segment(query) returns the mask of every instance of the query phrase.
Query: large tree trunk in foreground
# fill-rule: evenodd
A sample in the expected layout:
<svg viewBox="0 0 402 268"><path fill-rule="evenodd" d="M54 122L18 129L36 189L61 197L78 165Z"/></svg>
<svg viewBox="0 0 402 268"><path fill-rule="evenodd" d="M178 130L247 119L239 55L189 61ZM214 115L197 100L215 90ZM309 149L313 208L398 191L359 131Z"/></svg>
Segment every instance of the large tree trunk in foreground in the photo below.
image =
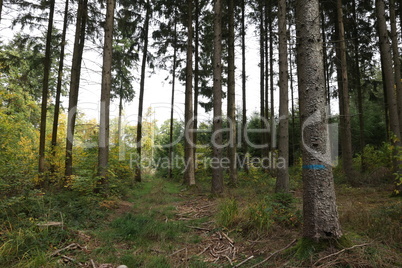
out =
<svg viewBox="0 0 402 268"><path fill-rule="evenodd" d="M72 175L72 165L73 163L72 154L74 135L75 124L77 112L78 97L79 91L82 58L85 40L86 32L87 6L88 0L80 0L78 6L76 27L75 36L74 48L73 53L69 97L68 115L67 124L66 152L65 167L65 176L67 177Z"/></svg>
<svg viewBox="0 0 402 268"><path fill-rule="evenodd" d="M40 133L39 156L39 164L38 169L39 173L43 173L45 170L45 158L46 136L47 110L47 105L49 90L49 79L51 64L51 44L53 24L54 8L55 4L55 0L51 0L50 2L49 19L46 42L46 47L44 65L44 72L42 94L41 114Z"/></svg>
<svg viewBox="0 0 402 268"><path fill-rule="evenodd" d="M342 234L339 223L330 155L330 147L328 139L328 126L326 118L326 100L323 59L322 42L320 30L319 0L308 1L302 0L296 0L296 7L297 34L298 42L297 53L300 104L302 131L303 188L303 237L316 241L333 238L339 238Z"/></svg>
<svg viewBox="0 0 402 268"><path fill-rule="evenodd" d="M289 159L289 140L288 119L289 115L288 98L288 76L287 41L286 12L286 0L278 0L278 18L279 40L279 84L280 92L279 123L279 140L278 155L280 159L284 161L284 166L279 167L278 169L275 192L289 192L289 175L288 171Z"/></svg>
<svg viewBox="0 0 402 268"><path fill-rule="evenodd" d="M142 60L141 71L140 89L139 102L138 114L137 131L137 136L136 140L137 144L137 154L138 154L135 172L135 181L140 182L142 181L142 170L141 166L142 156L142 121L143 107L143 103L145 84L145 76L147 60L148 48L148 39L149 25L151 9L150 5L150 1L148 0L146 6L147 12L146 10L146 15L144 23L144 31L143 36L144 40L144 44Z"/></svg>
<svg viewBox="0 0 402 268"><path fill-rule="evenodd" d="M194 162L194 156L193 149L194 151L193 140L193 122L194 124L193 111L192 77L193 73L192 60L193 55L192 42L193 38L192 13L192 0L187 0L188 8L188 34L186 72L186 79L185 102L185 161L186 167L184 175L184 182L188 185L195 185Z"/></svg>
<svg viewBox="0 0 402 268"><path fill-rule="evenodd" d="M214 37L213 80L213 133L212 138L213 152L212 175L212 194L221 194L224 188L223 181L223 171L221 163L222 157L222 108L222 66L221 62L222 48L222 0L215 0L214 5Z"/></svg>
<svg viewBox="0 0 402 268"><path fill-rule="evenodd" d="M105 25L105 32L103 52L102 84L101 87L101 100L99 136L98 167L98 174L102 179L103 184L107 179L109 152L109 137L110 133L109 128L110 100L110 96L112 77L111 71L112 67L112 52L113 34L114 12L115 3L114 0L107 0L107 7Z"/></svg>

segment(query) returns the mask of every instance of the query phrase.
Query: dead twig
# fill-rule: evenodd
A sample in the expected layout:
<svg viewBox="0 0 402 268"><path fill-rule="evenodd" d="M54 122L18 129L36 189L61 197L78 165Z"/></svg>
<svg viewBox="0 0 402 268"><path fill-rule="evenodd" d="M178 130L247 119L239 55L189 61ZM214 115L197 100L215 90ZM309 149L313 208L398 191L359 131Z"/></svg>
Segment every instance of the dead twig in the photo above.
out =
<svg viewBox="0 0 402 268"><path fill-rule="evenodd" d="M234 242L230 237L229 239L228 235L223 232L221 232L224 237L232 244L234 244Z"/></svg>
<svg viewBox="0 0 402 268"><path fill-rule="evenodd" d="M232 267L235 268L239 267L244 264L250 260L254 258L254 256L253 255L249 256L249 257L238 264Z"/></svg>
<svg viewBox="0 0 402 268"><path fill-rule="evenodd" d="M223 255L229 262L231 266L233 266L233 262L232 261L227 255Z"/></svg>
<svg viewBox="0 0 402 268"><path fill-rule="evenodd" d="M182 251L187 249L188 248L183 248L181 249L180 249L176 251L169 255L170 256L172 256Z"/></svg>
<svg viewBox="0 0 402 268"><path fill-rule="evenodd" d="M73 243L61 249L56 250L56 251L51 254L51 257L53 257L57 255L62 251L69 249L73 249L78 248L82 249L82 248L79 244L75 243Z"/></svg>
<svg viewBox="0 0 402 268"><path fill-rule="evenodd" d="M331 257L336 256L348 250L350 250L358 247L362 247L372 244L370 243L363 243L365 244L355 245L351 247L347 248L346 248L331 254L321 258L315 262L312 266L312 267L316 267L316 265L322 261Z"/></svg>
<svg viewBox="0 0 402 268"><path fill-rule="evenodd" d="M193 229L206 231L210 232L212 230L205 228L199 227L186 225L186 227Z"/></svg>
<svg viewBox="0 0 402 268"><path fill-rule="evenodd" d="M270 256L269 256L265 259L259 263L256 264L250 267L253 268L261 265L267 261L275 255L285 250L294 244L297 240L295 239L285 247L270 254Z"/></svg>
<svg viewBox="0 0 402 268"><path fill-rule="evenodd" d="M200 253L197 254L197 256L200 256L201 255L209 249L211 245L208 245L207 247L203 249Z"/></svg>
<svg viewBox="0 0 402 268"><path fill-rule="evenodd" d="M93 260L94 259L90 259L90 261L92 265L93 268L96 268L96 266Z"/></svg>

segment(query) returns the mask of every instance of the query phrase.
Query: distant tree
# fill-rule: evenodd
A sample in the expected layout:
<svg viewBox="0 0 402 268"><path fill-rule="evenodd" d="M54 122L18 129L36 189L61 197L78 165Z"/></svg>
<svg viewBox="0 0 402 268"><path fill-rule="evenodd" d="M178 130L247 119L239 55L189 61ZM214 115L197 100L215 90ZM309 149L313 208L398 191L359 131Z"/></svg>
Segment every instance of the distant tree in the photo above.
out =
<svg viewBox="0 0 402 268"><path fill-rule="evenodd" d="M303 169L302 173L303 183L303 237L316 241L341 238L342 234L338 217L332 169L328 153L330 149L328 145L328 127L326 117L326 100L323 59L322 44L322 37L320 31L319 0L310 1L296 0L296 24L298 45L297 50L297 58L299 89L300 107L302 126L302 153Z"/></svg>
<svg viewBox="0 0 402 268"><path fill-rule="evenodd" d="M288 68L287 45L287 29L286 16L287 12L286 7L286 0L278 0L278 18L279 40L279 85L280 93L279 122L279 139L278 156L284 160L285 166L278 169L276 185L276 192L289 192L289 175L288 171L289 159L289 111L288 102L289 104L288 89Z"/></svg>
<svg viewBox="0 0 402 268"><path fill-rule="evenodd" d="M105 183L107 179L109 156L109 139L110 133L109 129L110 121L110 97L112 85L112 62L114 17L115 1L113 0L108 0L106 4L106 14L104 30L103 64L102 71L101 98L99 136L98 159L98 174L101 178L101 182Z"/></svg>
<svg viewBox="0 0 402 268"><path fill-rule="evenodd" d="M187 0L188 13L187 14L187 27L188 35L186 67L185 106L185 128L184 132L185 136L185 160L186 168L184 174L184 182L188 185L195 185L194 163L194 159L193 132L194 117L193 110L193 89L192 85L193 77L193 48L192 50L193 42L193 17L192 15L193 11L193 7L192 0Z"/></svg>
<svg viewBox="0 0 402 268"><path fill-rule="evenodd" d="M66 149L65 168L65 176L67 177L73 174L72 163L73 165L73 156L72 152L73 148L74 134L75 125L77 113L78 98L80 82L82 58L84 47L86 35L87 15L88 15L87 10L88 0L79 0L77 13L75 34L75 38L73 50L73 54L71 70L69 97L68 111L67 128Z"/></svg>
<svg viewBox="0 0 402 268"><path fill-rule="evenodd" d="M49 15L46 42L46 47L44 63L44 68L43 85L42 94L41 117L40 131L39 148L39 160L38 171L41 175L45 170L45 159L46 137L47 110L47 106L49 91L49 78L52 61L51 63L51 43L53 27L53 23L55 0L50 0Z"/></svg>
<svg viewBox="0 0 402 268"><path fill-rule="evenodd" d="M213 153L214 165L212 169L212 193L220 195L223 191L223 170L220 162L222 158L222 109L222 65L221 61L222 53L222 0L215 0L214 3L214 50L213 67L214 65L213 80L213 135L212 139L213 147Z"/></svg>

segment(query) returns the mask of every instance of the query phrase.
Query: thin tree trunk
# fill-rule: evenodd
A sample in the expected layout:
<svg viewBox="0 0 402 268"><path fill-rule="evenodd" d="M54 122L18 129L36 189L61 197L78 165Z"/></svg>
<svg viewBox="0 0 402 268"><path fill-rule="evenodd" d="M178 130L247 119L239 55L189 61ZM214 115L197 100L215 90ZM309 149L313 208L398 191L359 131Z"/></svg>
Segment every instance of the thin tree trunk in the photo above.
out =
<svg viewBox="0 0 402 268"><path fill-rule="evenodd" d="M263 5L261 0L260 5L260 24L259 28L260 34L260 118L261 116L260 125L261 129L265 129L266 128L264 120L265 116L265 93L264 80L265 70L264 72L265 66L265 57L264 40L265 36L264 25L264 10ZM266 140L266 133L262 132L261 135L262 144L266 144L268 140ZM262 155L260 156L264 156L264 150L263 148Z"/></svg>
<svg viewBox="0 0 402 268"><path fill-rule="evenodd" d="M0 0L0 22L1 20L2 10L3 4L3 0Z"/></svg>
<svg viewBox="0 0 402 268"><path fill-rule="evenodd" d="M228 102L227 113L230 131L229 138L229 145L228 152L230 165L229 166L229 180L232 185L236 185L238 181L237 170L237 152L236 148L237 144L237 135L236 131L237 127L235 115L235 37L234 12L235 14L234 5L234 0L228 0L229 2L228 6L229 20L229 35L228 42L229 46L228 57Z"/></svg>
<svg viewBox="0 0 402 268"><path fill-rule="evenodd" d="M292 48L289 48L289 65L290 69L289 70L290 80L291 100L291 109L292 117L291 115L292 125L292 141L291 156L292 162L288 165L294 165L296 161L295 156L296 146L295 141L296 143L295 134L296 136L295 116L295 108L293 80L293 71L292 52Z"/></svg>
<svg viewBox="0 0 402 268"><path fill-rule="evenodd" d="M53 26L53 21L55 0L51 0L50 5L48 25L46 43L45 57L44 64L44 72L42 94L41 114L40 133L39 158L39 163L38 170L41 175L45 170L45 157L46 137L47 105L49 90L49 79L51 64L51 42Z"/></svg>
<svg viewBox="0 0 402 268"><path fill-rule="evenodd" d="M265 91L264 96L264 121L268 123L270 118L269 105L269 77L270 79L269 73L270 69L269 68L270 64L269 63L270 58L269 57L269 23L268 21L270 18L268 14L270 9L269 1L265 1L264 10L264 15L265 13L264 20L264 59L265 61L263 66L265 75L264 80ZM264 166L267 167L269 166L268 160L269 158L269 154L270 146L267 146L263 153L262 157L265 157L266 163L264 163ZM270 140L272 133L267 132L265 133L263 132L265 138L264 143L270 144Z"/></svg>
<svg viewBox="0 0 402 268"><path fill-rule="evenodd" d="M148 48L148 41L149 23L151 12L150 1L148 0L146 6L147 4L146 11L146 15L144 23L144 34L143 32L144 44L142 61L141 70L140 90L139 103L138 113L137 132L137 152L138 156L136 166L135 180L138 182L142 182L142 170L141 165L142 157L141 153L142 149L142 125L143 103L145 84L145 76L147 60Z"/></svg>
<svg viewBox="0 0 402 268"><path fill-rule="evenodd" d="M289 159L289 138L288 119L289 115L288 102L288 79L287 38L286 15L286 0L278 0L278 20L279 42L279 80L280 96L279 119L279 134L278 159L284 162L284 166L278 167L278 176L276 182L276 192L289 192L289 175L288 171Z"/></svg>
<svg viewBox="0 0 402 268"><path fill-rule="evenodd" d="M177 18L176 11L175 9L174 36L174 45L173 43L174 49L173 59L172 78L172 86L171 101L170 122L170 130L169 139L170 143L169 150L169 178L172 179L173 177L173 157L174 159L173 152L173 142L174 120L174 105L175 97L174 99L175 89L176 72L177 56Z"/></svg>
<svg viewBox="0 0 402 268"><path fill-rule="evenodd" d="M326 39L325 19L325 14L323 9L321 5L321 30L323 41L323 54L324 70L325 86L327 98L327 103L329 114L331 113L331 101L329 81L329 70L327 58L327 48L326 43L327 37Z"/></svg>
<svg viewBox="0 0 402 268"><path fill-rule="evenodd" d="M359 60L359 43L357 23L356 1L354 0L352 4L353 19L356 23L354 25L354 38L355 74L355 85L357 90L358 98L359 125L359 132L361 152L361 172L365 172L366 168L364 152L365 143L364 124L363 96L361 81L361 76Z"/></svg>
<svg viewBox="0 0 402 268"><path fill-rule="evenodd" d="M392 48L393 54L393 58L395 78L396 90L397 96L399 123L400 131L402 131L402 94L401 71L401 67L399 51L398 44L398 36L396 24L395 0L390 0L390 12L391 32Z"/></svg>
<svg viewBox="0 0 402 268"><path fill-rule="evenodd" d="M101 178L101 184L105 184L107 180L109 153L109 139L110 133L109 129L110 113L110 96L112 77L111 70L112 72L112 54L114 14L114 10L115 4L114 0L107 0L106 7L106 15L104 32L105 32L103 52L102 84L101 87L100 112L99 142L98 163L98 174Z"/></svg>
<svg viewBox="0 0 402 268"><path fill-rule="evenodd" d="M245 28L245 0L242 0L241 23L241 27L242 31L241 36L242 42L241 46L242 54L242 134L241 132L242 140L242 144L244 157L243 162L243 168L248 175L248 171L249 172L247 155L248 153L248 146L246 140L247 113L246 94L246 54L245 37L246 33Z"/></svg>
<svg viewBox="0 0 402 268"><path fill-rule="evenodd" d="M223 181L223 171L221 163L222 157L222 82L222 65L221 61L222 53L222 0L215 0L214 5L214 40L213 67L213 105L214 109L213 114L213 134L212 138L213 146L213 157L214 163L212 167L212 194L222 194L224 188Z"/></svg>
<svg viewBox="0 0 402 268"><path fill-rule="evenodd" d="M270 100L271 104L270 109L270 113L271 135L271 147L272 157L276 157L275 152L274 152L276 148L277 144L276 143L276 126L275 115L274 94L274 71L273 64L274 60L273 55L273 48L274 44L273 37L273 26L272 5L269 10L268 16L269 26L268 25L269 31L269 53L270 63L269 61L270 69ZM272 4L272 0L271 3Z"/></svg>
<svg viewBox="0 0 402 268"><path fill-rule="evenodd" d="M349 93L348 83L347 66L346 49L345 34L343 20L343 13L342 0L337 0L337 4L338 32L339 39L338 48L340 56L340 69L338 72L338 80L340 94L340 103L342 107L340 115L341 125L341 135L342 158L343 170L346 177L350 182L353 178L352 153L352 146L351 127L350 116Z"/></svg>
<svg viewBox="0 0 402 268"><path fill-rule="evenodd" d="M195 57L194 62L195 60L194 66L195 64L194 75L194 115L193 130L194 128L193 137L193 142L195 146L194 145L193 151L194 167L196 167L196 153L197 145L196 147L197 142L198 116L198 109L199 87L199 17L200 13L199 6L199 0L195 0L195 19L194 17L195 23L195 41L194 39L195 44L194 49L195 47Z"/></svg>
<svg viewBox="0 0 402 268"><path fill-rule="evenodd" d="M193 63L193 48L192 50L193 42L193 26L192 11L193 9L192 0L187 0L188 8L188 15L187 19L188 35L187 51L186 70L186 79L185 102L185 159L186 167L184 175L184 181L188 186L195 185L194 162L194 156L193 149L194 151L193 140L193 124L194 120L193 113L193 90L192 86L193 70L192 61Z"/></svg>
<svg viewBox="0 0 402 268"><path fill-rule="evenodd" d="M58 129L60 109L60 101L62 85L64 62L65 51L66 35L68 23L69 0L66 0L65 5L64 17L62 34L61 47L59 63L56 92L55 107L53 123L52 134L52 153L53 161L55 160L57 143ZM52 163L51 172L54 173L56 168L54 163Z"/></svg>
<svg viewBox="0 0 402 268"><path fill-rule="evenodd" d="M339 224L331 162L329 157L330 153L328 134L328 127L326 115L326 101L322 44L322 38L320 31L319 0L310 1L296 0L297 37L298 41L297 53L300 106L302 130L303 190L303 237L317 241L342 237L342 233Z"/></svg>
<svg viewBox="0 0 402 268"><path fill-rule="evenodd" d="M80 0L78 6L77 17L74 46L72 62L71 79L70 83L69 100L68 112L67 127L66 149L65 170L65 176L68 177L73 174L72 166L73 162L72 154L74 135L75 123L76 119L79 89L80 82L81 70L82 56L84 47L86 31L87 10L87 6L88 0Z"/></svg>
<svg viewBox="0 0 402 268"><path fill-rule="evenodd" d="M122 133L122 126L123 100L123 86L121 81L119 96L119 100L118 117L118 126L117 141L119 152L119 159L125 159L125 153L123 141Z"/></svg>

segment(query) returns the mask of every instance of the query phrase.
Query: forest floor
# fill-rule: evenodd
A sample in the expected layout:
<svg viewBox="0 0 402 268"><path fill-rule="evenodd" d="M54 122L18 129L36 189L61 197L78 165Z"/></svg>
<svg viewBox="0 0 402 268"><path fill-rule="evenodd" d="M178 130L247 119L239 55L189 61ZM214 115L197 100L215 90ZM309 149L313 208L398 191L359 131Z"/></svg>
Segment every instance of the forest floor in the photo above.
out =
<svg viewBox="0 0 402 268"><path fill-rule="evenodd" d="M61 226L46 226L47 230L62 228L69 233L67 237L48 248L41 261L33 256L29 262L24 260L14 267L76 267L113 268L123 265L130 267L304 267L402 267L402 200L398 198L390 198L390 189L385 187L376 187L354 188L343 185L337 187L338 204L341 224L349 244L343 247L331 246L323 250L311 250L309 257L301 257L292 249L299 243L301 236L301 191L299 185L293 185L292 195L293 205L283 206L284 202L271 200L269 196L273 195L271 182L249 180L235 188L227 188L223 197L211 197L208 180L201 181L197 187L189 189L177 182L147 176L141 184L136 184L124 198L111 198L98 202L92 209L99 209L103 213L91 214L93 224L69 226L68 220Z"/></svg>

